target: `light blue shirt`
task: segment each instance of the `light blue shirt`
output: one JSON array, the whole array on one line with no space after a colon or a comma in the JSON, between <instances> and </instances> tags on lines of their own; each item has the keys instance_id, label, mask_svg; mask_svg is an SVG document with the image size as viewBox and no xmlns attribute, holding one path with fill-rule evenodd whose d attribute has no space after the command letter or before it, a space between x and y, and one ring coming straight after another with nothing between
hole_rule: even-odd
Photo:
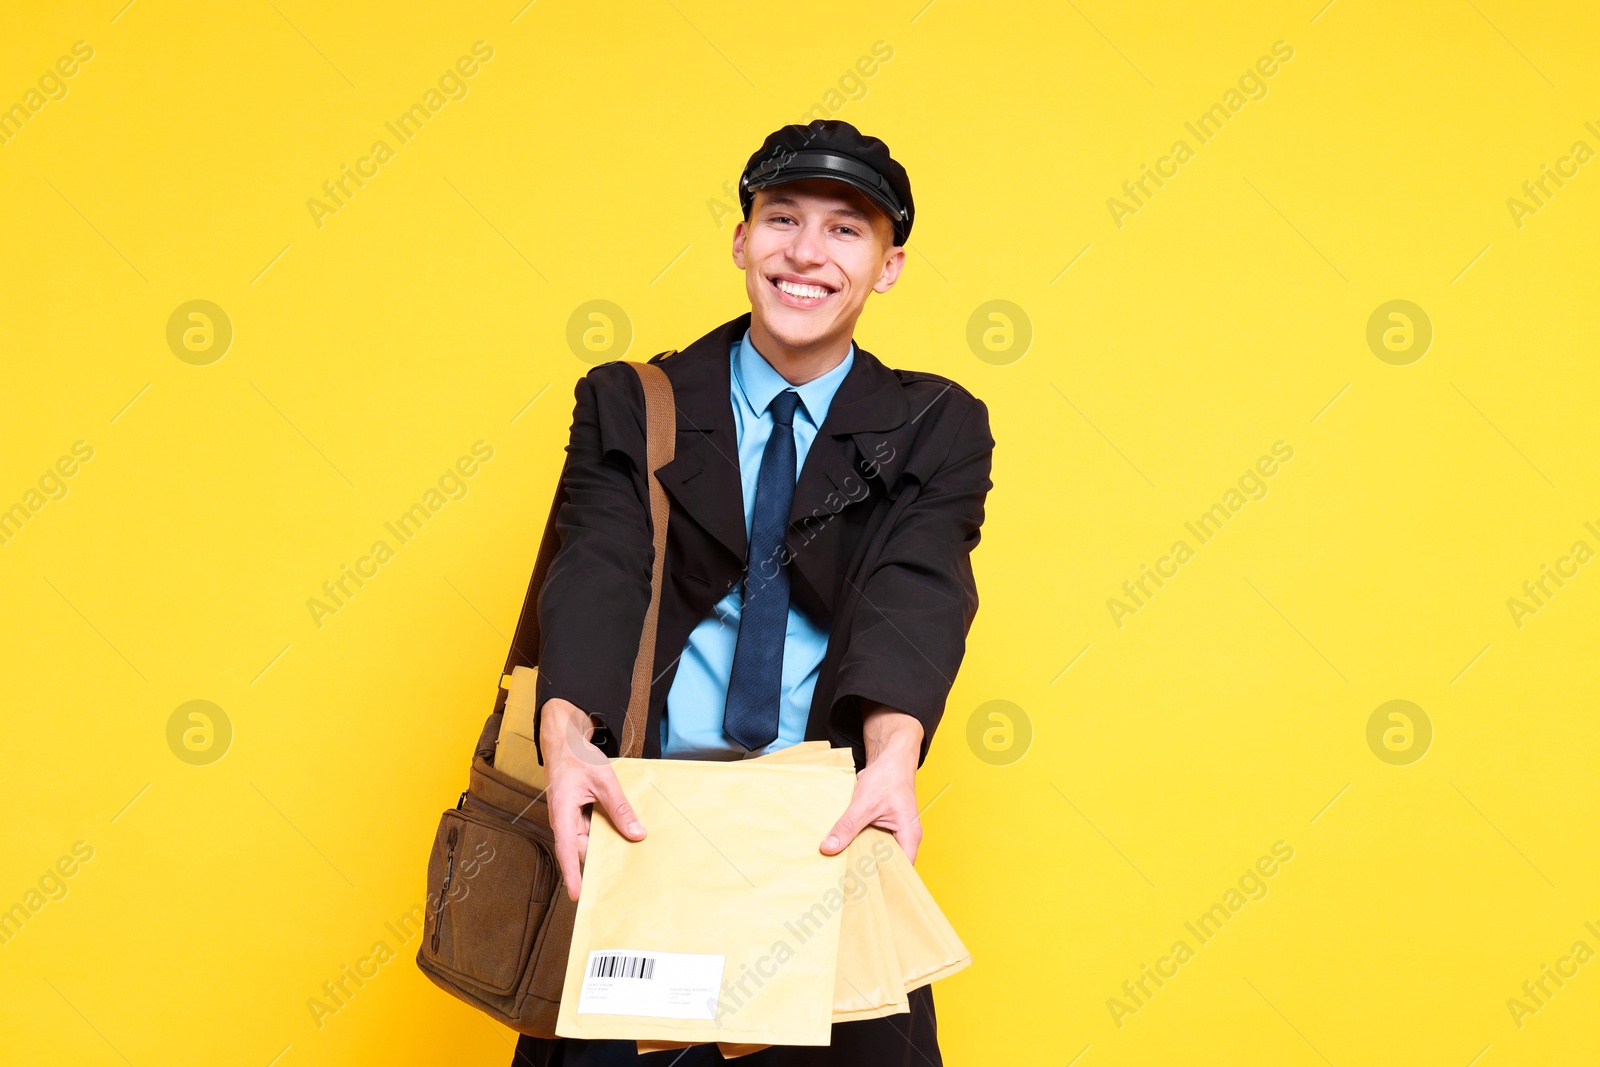
<instances>
[{"instance_id":1,"label":"light blue shirt","mask_svg":"<svg viewBox=\"0 0 1600 1067\"><path fill-rule=\"evenodd\" d=\"M664 757L725 759L743 756L744 749L725 735L722 726L742 607L742 585L736 584L692 631L680 658L662 721L661 749ZM791 386L754 347L748 331L731 349L730 395L737 439L747 542L750 536L757 483L763 454L775 423L768 406L778 393L793 387L800 397L792 423L796 452L796 480L837 390L853 364L854 344L838 367L803 385ZM791 603L786 624L778 737L760 752L772 751L803 741L818 672L828 643L828 627L817 625Z\"/></svg>"}]
</instances>

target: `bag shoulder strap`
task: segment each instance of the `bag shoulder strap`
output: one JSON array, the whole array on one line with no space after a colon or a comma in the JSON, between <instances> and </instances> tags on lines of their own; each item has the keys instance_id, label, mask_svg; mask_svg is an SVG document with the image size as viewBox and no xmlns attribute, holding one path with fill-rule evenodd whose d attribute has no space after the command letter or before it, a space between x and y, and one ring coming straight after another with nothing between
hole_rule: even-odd
<instances>
[{"instance_id":1,"label":"bag shoulder strap","mask_svg":"<svg viewBox=\"0 0 1600 1067\"><path fill-rule=\"evenodd\" d=\"M678 351L674 349L659 354L648 363L629 361L639 377L645 398L647 471L653 550L650 596L632 674L629 700L619 749L622 756L635 757L641 755L652 679L670 507L666 494L654 472L675 457L676 423L672 386L665 372L655 363ZM539 661L540 633L537 604L550 565L561 544L555 523L566 498L566 468L564 463L547 519L530 583L514 634L503 674L508 676L516 666L535 667ZM500 691L496 709L502 708L506 691Z\"/></svg>"}]
</instances>

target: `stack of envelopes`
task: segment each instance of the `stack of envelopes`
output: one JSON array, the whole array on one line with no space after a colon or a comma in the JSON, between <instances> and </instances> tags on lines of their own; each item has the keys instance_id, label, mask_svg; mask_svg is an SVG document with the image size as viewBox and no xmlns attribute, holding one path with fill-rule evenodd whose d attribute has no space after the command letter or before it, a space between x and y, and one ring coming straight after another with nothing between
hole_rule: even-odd
<instances>
[{"instance_id":1,"label":"stack of envelopes","mask_svg":"<svg viewBox=\"0 0 1600 1067\"><path fill-rule=\"evenodd\" d=\"M637 1040L640 1053L717 1042L728 1059L772 1045L828 1045L833 1023L908 1012L907 992L967 967L972 959L890 833L869 826L839 856L824 856L817 847L850 802L855 778L851 753L816 740L743 761L612 759L621 788L649 832L642 843L624 840L603 815L593 819L556 1033L564 1037Z\"/></svg>"}]
</instances>

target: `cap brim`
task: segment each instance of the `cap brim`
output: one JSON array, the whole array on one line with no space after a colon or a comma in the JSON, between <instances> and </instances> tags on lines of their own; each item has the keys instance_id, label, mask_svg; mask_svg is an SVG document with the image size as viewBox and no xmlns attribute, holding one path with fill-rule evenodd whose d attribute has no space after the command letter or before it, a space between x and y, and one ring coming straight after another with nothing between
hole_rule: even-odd
<instances>
[{"instance_id":1,"label":"cap brim","mask_svg":"<svg viewBox=\"0 0 1600 1067\"><path fill-rule=\"evenodd\" d=\"M909 226L909 221L896 197L885 191L881 176L857 161L829 153L809 151L798 154L794 162L780 167L772 173L748 182L745 187L753 194L757 190L807 180L826 180L840 182L858 190L880 207L889 218L898 245L903 243L901 235Z\"/></svg>"}]
</instances>

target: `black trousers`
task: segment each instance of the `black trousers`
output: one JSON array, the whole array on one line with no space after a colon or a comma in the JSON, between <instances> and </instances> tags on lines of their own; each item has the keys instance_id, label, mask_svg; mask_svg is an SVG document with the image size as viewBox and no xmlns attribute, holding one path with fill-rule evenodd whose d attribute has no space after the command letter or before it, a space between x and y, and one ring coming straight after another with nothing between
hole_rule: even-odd
<instances>
[{"instance_id":1,"label":"black trousers","mask_svg":"<svg viewBox=\"0 0 1600 1067\"><path fill-rule=\"evenodd\" d=\"M931 987L924 986L909 993L910 1012L875 1019L833 1024L830 1046L777 1046L731 1061L747 1067L942 1067ZM512 1067L699 1067L726 1062L715 1044L638 1055L635 1041L562 1039L546 1040L523 1035L518 1042Z\"/></svg>"}]
</instances>

